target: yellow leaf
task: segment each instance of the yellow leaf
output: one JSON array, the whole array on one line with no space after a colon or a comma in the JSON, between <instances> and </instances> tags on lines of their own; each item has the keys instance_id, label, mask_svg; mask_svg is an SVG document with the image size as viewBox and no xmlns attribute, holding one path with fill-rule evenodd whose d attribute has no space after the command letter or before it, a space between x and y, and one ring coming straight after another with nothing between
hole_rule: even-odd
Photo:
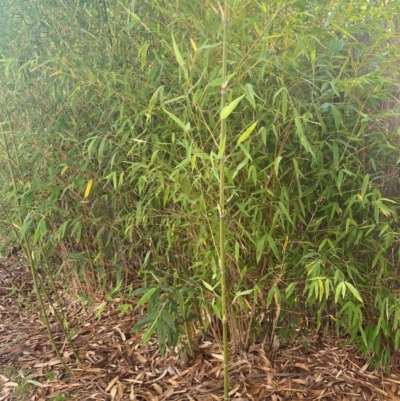
<instances>
[{"instance_id":1,"label":"yellow leaf","mask_svg":"<svg viewBox=\"0 0 400 401\"><path fill-rule=\"evenodd\" d=\"M191 44L195 52L199 51L198 50L197 46L193 39L191 38L190 37Z\"/></svg>"},{"instance_id":2,"label":"yellow leaf","mask_svg":"<svg viewBox=\"0 0 400 401\"><path fill-rule=\"evenodd\" d=\"M61 74L62 72L63 71L59 70L57 71L52 74L51 73L51 77L56 76Z\"/></svg>"},{"instance_id":3,"label":"yellow leaf","mask_svg":"<svg viewBox=\"0 0 400 401\"><path fill-rule=\"evenodd\" d=\"M85 200L89 195L93 184L93 180L89 180L86 187L84 195Z\"/></svg>"},{"instance_id":4,"label":"yellow leaf","mask_svg":"<svg viewBox=\"0 0 400 401\"><path fill-rule=\"evenodd\" d=\"M288 234L285 239L285 242L283 246L283 253L285 253L288 243L289 239L289 238Z\"/></svg>"}]
</instances>

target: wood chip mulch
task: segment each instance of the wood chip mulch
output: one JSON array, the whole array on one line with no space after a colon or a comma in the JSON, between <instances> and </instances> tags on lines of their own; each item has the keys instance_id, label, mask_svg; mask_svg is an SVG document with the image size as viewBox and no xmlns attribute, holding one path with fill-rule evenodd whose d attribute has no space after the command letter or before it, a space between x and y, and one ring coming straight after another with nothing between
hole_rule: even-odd
<instances>
[{"instance_id":1,"label":"wood chip mulch","mask_svg":"<svg viewBox=\"0 0 400 401\"><path fill-rule=\"evenodd\" d=\"M215 342L202 340L197 346L196 355L192 360L184 362L179 353L170 351L163 355L159 353L155 337L144 346L139 335L130 332L137 319L132 312L121 315L118 309L119 299L107 304L101 315L97 313L102 304L89 308L84 306L82 302L69 300L65 312L72 327L77 329L72 341L84 363L80 365L76 360L50 310L48 310L56 340L72 373L68 375L55 355L43 324L35 297L27 292L27 278L15 294L11 295L16 277L6 274L4 261L0 270L0 400L19 400L12 393L17 384L14 377L6 373L8 366L18 366L18 375L25 378L33 386L28 400L44 401L62 394L65 400L157 401L168 400L206 401L223 400L223 373L222 352ZM246 351L231 350L229 372L231 388L230 399L240 401L277 400L400 400L400 375L395 373L388 376L381 371L373 370L366 360L357 356L353 346L344 346L342 341L330 336L309 336L297 339L297 344L281 346L272 357L260 344L255 344ZM18 295L21 290L25 291L22 298ZM33 303L26 304L30 296Z\"/></svg>"}]
</instances>

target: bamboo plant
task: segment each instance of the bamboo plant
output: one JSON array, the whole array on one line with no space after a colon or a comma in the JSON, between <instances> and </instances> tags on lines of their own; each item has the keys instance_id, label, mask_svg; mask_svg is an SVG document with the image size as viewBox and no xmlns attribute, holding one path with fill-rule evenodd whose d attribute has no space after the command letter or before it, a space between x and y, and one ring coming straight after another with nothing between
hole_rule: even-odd
<instances>
[{"instance_id":1,"label":"bamboo plant","mask_svg":"<svg viewBox=\"0 0 400 401\"><path fill-rule=\"evenodd\" d=\"M229 366L228 351L228 333L227 310L226 272L225 227L225 165L226 129L226 116L224 116L224 112L226 105L227 83L224 83L221 88L221 124L219 152L220 160L219 195L219 223L220 237L219 248L220 256L219 260L220 266L220 278L222 305L223 348L224 382L224 400L229 400L229 381L228 370ZM222 78L227 75L228 32L229 16L229 12L228 1L225 1L224 8L221 12L222 13L223 31L222 71Z\"/></svg>"}]
</instances>

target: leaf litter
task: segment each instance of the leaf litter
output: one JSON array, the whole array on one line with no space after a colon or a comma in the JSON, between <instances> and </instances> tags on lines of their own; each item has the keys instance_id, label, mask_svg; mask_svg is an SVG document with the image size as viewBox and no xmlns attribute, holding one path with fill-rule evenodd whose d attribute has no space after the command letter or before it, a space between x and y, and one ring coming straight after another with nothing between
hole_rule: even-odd
<instances>
[{"instance_id":1,"label":"leaf litter","mask_svg":"<svg viewBox=\"0 0 400 401\"><path fill-rule=\"evenodd\" d=\"M101 299L96 306L90 308L60 292L68 308L64 310L72 328L77 327L72 341L84 363L78 364L52 313L50 317L54 335L72 375L68 375L55 355L41 319L38 303L33 295L29 274L23 266L16 266L11 260L13 275L8 274L9 267L1 262L0 269L0 401L16 400L13 390L18 386L15 375L7 374L7 366L18 366L18 375L33 385L29 400L43 401L63 394L65 400L157 401L168 400L208 401L223 400L223 365L221 349L216 341L198 340L194 357L190 360L183 359L180 353L169 349L163 356L158 350L156 336L146 344L142 344L141 333L130 332L139 318L131 310L121 315L119 308L120 300L116 299L104 305ZM299 337L296 343L281 345L271 353L261 344L255 344L247 350L230 350L230 398L237 401L326 400L352 401L359 400L400 400L400 376L397 366L393 366L390 376L371 367L366 359L356 354L354 345L344 345L345 340L332 336L316 334ZM20 283L19 291L11 294L16 282ZM99 306L105 309L98 318ZM393 357L393 365L398 363Z\"/></svg>"}]
</instances>

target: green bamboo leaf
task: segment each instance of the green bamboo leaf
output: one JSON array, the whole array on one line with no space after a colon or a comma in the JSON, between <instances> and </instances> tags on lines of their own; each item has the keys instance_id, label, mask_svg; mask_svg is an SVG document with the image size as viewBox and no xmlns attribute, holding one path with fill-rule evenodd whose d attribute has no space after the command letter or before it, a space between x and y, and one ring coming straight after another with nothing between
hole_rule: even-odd
<instances>
[{"instance_id":1,"label":"green bamboo leaf","mask_svg":"<svg viewBox=\"0 0 400 401\"><path fill-rule=\"evenodd\" d=\"M164 86L160 86L153 94L149 102L147 113L146 117L147 117L148 121L151 117L153 108L157 99L158 95L164 88Z\"/></svg>"},{"instance_id":2,"label":"green bamboo leaf","mask_svg":"<svg viewBox=\"0 0 400 401\"><path fill-rule=\"evenodd\" d=\"M226 147L226 137L224 137L221 144L220 145L217 157L218 157L219 160L223 155L224 155Z\"/></svg>"},{"instance_id":3,"label":"green bamboo leaf","mask_svg":"<svg viewBox=\"0 0 400 401\"><path fill-rule=\"evenodd\" d=\"M274 255L278 260L280 259L280 255L276 246L276 244L272 236L268 235L267 234L267 238L269 246L272 251Z\"/></svg>"},{"instance_id":4,"label":"green bamboo leaf","mask_svg":"<svg viewBox=\"0 0 400 401\"><path fill-rule=\"evenodd\" d=\"M170 329L174 331L176 331L176 327L174 322L170 314L164 308L161 313L161 316L162 318Z\"/></svg>"},{"instance_id":5,"label":"green bamboo leaf","mask_svg":"<svg viewBox=\"0 0 400 401\"><path fill-rule=\"evenodd\" d=\"M215 315L220 319L221 319L221 310L216 304L212 303L211 305Z\"/></svg>"},{"instance_id":6,"label":"green bamboo leaf","mask_svg":"<svg viewBox=\"0 0 400 401\"><path fill-rule=\"evenodd\" d=\"M42 239L45 235L47 230L46 221L44 218L41 218L36 228L34 235L34 240L33 238L34 243L36 243Z\"/></svg>"},{"instance_id":7,"label":"green bamboo leaf","mask_svg":"<svg viewBox=\"0 0 400 401\"><path fill-rule=\"evenodd\" d=\"M235 245L235 260L237 264L239 262L240 246L240 245L236 240Z\"/></svg>"},{"instance_id":8,"label":"green bamboo leaf","mask_svg":"<svg viewBox=\"0 0 400 401\"><path fill-rule=\"evenodd\" d=\"M173 120L186 132L190 129L190 123L186 124L185 124L177 117L173 114L171 113L167 110L163 108L162 110Z\"/></svg>"},{"instance_id":9,"label":"green bamboo leaf","mask_svg":"<svg viewBox=\"0 0 400 401\"><path fill-rule=\"evenodd\" d=\"M252 125L248 127L244 133L242 133L238 139L237 144L238 145L246 140L251 134L254 130L257 125L258 121L257 121L252 124Z\"/></svg>"},{"instance_id":10,"label":"green bamboo leaf","mask_svg":"<svg viewBox=\"0 0 400 401\"><path fill-rule=\"evenodd\" d=\"M361 335L362 338L365 346L368 348L368 342L366 337L365 332L361 325L360 324L359 328Z\"/></svg>"},{"instance_id":11,"label":"green bamboo leaf","mask_svg":"<svg viewBox=\"0 0 400 401\"><path fill-rule=\"evenodd\" d=\"M156 330L159 320L159 316L157 316L156 320L153 321L153 322L146 331L143 336L142 341L145 344L149 341L151 337Z\"/></svg>"},{"instance_id":12,"label":"green bamboo leaf","mask_svg":"<svg viewBox=\"0 0 400 401\"><path fill-rule=\"evenodd\" d=\"M358 42L358 40L345 29L343 28L344 27L333 22L331 22L331 25L338 30L343 34L348 37L352 38L357 44Z\"/></svg>"},{"instance_id":13,"label":"green bamboo leaf","mask_svg":"<svg viewBox=\"0 0 400 401\"><path fill-rule=\"evenodd\" d=\"M135 332L139 330L146 325L150 323L154 322L158 315L158 312L154 311L138 321L135 325L131 330L131 332Z\"/></svg>"},{"instance_id":14,"label":"green bamboo leaf","mask_svg":"<svg viewBox=\"0 0 400 401\"><path fill-rule=\"evenodd\" d=\"M143 71L145 67L147 62L147 55L149 44L148 42L141 47L140 52L141 68Z\"/></svg>"},{"instance_id":15,"label":"green bamboo leaf","mask_svg":"<svg viewBox=\"0 0 400 401\"><path fill-rule=\"evenodd\" d=\"M226 119L233 111L245 95L242 95L231 102L229 105L225 106L221 112L221 119Z\"/></svg>"},{"instance_id":16,"label":"green bamboo leaf","mask_svg":"<svg viewBox=\"0 0 400 401\"><path fill-rule=\"evenodd\" d=\"M398 329L396 330L395 339L395 349L397 350L399 349L400 341L400 330Z\"/></svg>"},{"instance_id":17,"label":"green bamboo leaf","mask_svg":"<svg viewBox=\"0 0 400 401\"><path fill-rule=\"evenodd\" d=\"M270 306L275 295L278 299L279 301L280 296L280 292L278 287L275 285L273 285L270 289L268 293L266 304L267 308L268 307Z\"/></svg>"},{"instance_id":18,"label":"green bamboo leaf","mask_svg":"<svg viewBox=\"0 0 400 401\"><path fill-rule=\"evenodd\" d=\"M235 73L222 77L220 77L214 80L210 83L208 84L210 87L219 86L223 84L228 83L231 78L235 75Z\"/></svg>"},{"instance_id":19,"label":"green bamboo leaf","mask_svg":"<svg viewBox=\"0 0 400 401\"><path fill-rule=\"evenodd\" d=\"M253 288L248 290L244 290L244 291L237 292L232 302L233 304L236 300L236 299L242 296L250 294L254 292Z\"/></svg>"},{"instance_id":20,"label":"green bamboo leaf","mask_svg":"<svg viewBox=\"0 0 400 401\"><path fill-rule=\"evenodd\" d=\"M179 65L182 67L184 66L184 61L182 56L176 43L173 33L171 33L173 45L173 47L176 59Z\"/></svg>"},{"instance_id":21,"label":"green bamboo leaf","mask_svg":"<svg viewBox=\"0 0 400 401\"><path fill-rule=\"evenodd\" d=\"M283 159L282 156L278 156L274 161L274 170L276 177L278 177L279 169L279 165L282 159Z\"/></svg>"},{"instance_id":22,"label":"green bamboo leaf","mask_svg":"<svg viewBox=\"0 0 400 401\"><path fill-rule=\"evenodd\" d=\"M245 85L245 89L246 97L247 99L254 109L256 109L255 97L255 93L253 87L250 83L248 83Z\"/></svg>"},{"instance_id":23,"label":"green bamboo leaf","mask_svg":"<svg viewBox=\"0 0 400 401\"><path fill-rule=\"evenodd\" d=\"M340 169L339 168L339 160L338 145L336 141L333 144L332 151L333 149L333 159L334 163L333 163L336 170Z\"/></svg>"},{"instance_id":24,"label":"green bamboo leaf","mask_svg":"<svg viewBox=\"0 0 400 401\"><path fill-rule=\"evenodd\" d=\"M364 198L366 193L369 182L369 174L366 174L364 177L362 186L361 197Z\"/></svg>"},{"instance_id":25,"label":"green bamboo leaf","mask_svg":"<svg viewBox=\"0 0 400 401\"><path fill-rule=\"evenodd\" d=\"M154 288L151 288L142 296L138 302L137 301L136 307L139 307L146 303L157 290L157 287L152 287Z\"/></svg>"},{"instance_id":26,"label":"green bamboo leaf","mask_svg":"<svg viewBox=\"0 0 400 401\"><path fill-rule=\"evenodd\" d=\"M214 292L214 288L208 283L206 281L202 280L203 284L206 288L207 289L212 292Z\"/></svg>"},{"instance_id":27,"label":"green bamboo leaf","mask_svg":"<svg viewBox=\"0 0 400 401\"><path fill-rule=\"evenodd\" d=\"M161 355L164 355L166 347L165 333L165 329L163 321L160 319L158 319L157 324L157 335L158 345Z\"/></svg>"},{"instance_id":28,"label":"green bamboo leaf","mask_svg":"<svg viewBox=\"0 0 400 401\"><path fill-rule=\"evenodd\" d=\"M101 165L104 157L104 153L105 151L106 145L108 141L107 137L104 137L101 141L98 151L98 161L99 165Z\"/></svg>"},{"instance_id":29,"label":"green bamboo leaf","mask_svg":"<svg viewBox=\"0 0 400 401\"><path fill-rule=\"evenodd\" d=\"M102 314L104 311L107 304L106 302L102 302L102 303L97 309L95 316L96 318L100 318L102 315Z\"/></svg>"},{"instance_id":30,"label":"green bamboo leaf","mask_svg":"<svg viewBox=\"0 0 400 401\"><path fill-rule=\"evenodd\" d=\"M286 118L287 110L288 98L288 94L287 90L286 90L282 92L282 115L284 121Z\"/></svg>"},{"instance_id":31,"label":"green bamboo leaf","mask_svg":"<svg viewBox=\"0 0 400 401\"><path fill-rule=\"evenodd\" d=\"M256 259L257 263L260 261L264 250L265 241L266 239L266 235L263 235L258 241L256 245Z\"/></svg>"},{"instance_id":32,"label":"green bamboo leaf","mask_svg":"<svg viewBox=\"0 0 400 401\"><path fill-rule=\"evenodd\" d=\"M344 282L339 282L339 283L336 288L335 293L335 303L337 303L341 292L342 292L342 297L344 297L346 291L346 287Z\"/></svg>"}]
</instances>

